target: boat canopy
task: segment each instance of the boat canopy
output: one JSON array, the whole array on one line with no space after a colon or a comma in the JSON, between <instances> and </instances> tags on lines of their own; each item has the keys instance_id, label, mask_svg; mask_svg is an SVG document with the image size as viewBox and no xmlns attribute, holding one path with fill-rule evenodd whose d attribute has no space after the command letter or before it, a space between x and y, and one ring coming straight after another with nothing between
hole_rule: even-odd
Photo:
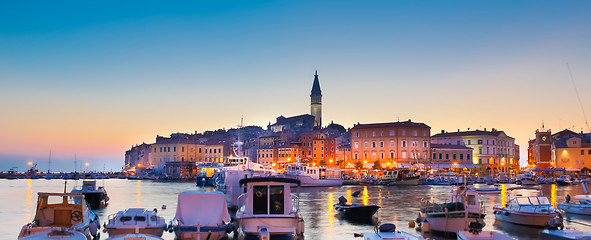
<instances>
[{"instance_id":1,"label":"boat canopy","mask_svg":"<svg viewBox=\"0 0 591 240\"><path fill-rule=\"evenodd\" d=\"M224 194L220 192L206 192L186 191L179 194L178 199L178 203L175 218L185 225L203 225L208 226L217 225L221 222L230 223L230 219Z\"/></svg>"},{"instance_id":2,"label":"boat canopy","mask_svg":"<svg viewBox=\"0 0 591 240\"><path fill-rule=\"evenodd\" d=\"M248 183L255 182L273 182L292 183L296 184L299 186L301 184L300 180L296 179L287 178L271 177L257 177L255 178L249 178L241 179L240 182L240 186L244 185Z\"/></svg>"}]
</instances>

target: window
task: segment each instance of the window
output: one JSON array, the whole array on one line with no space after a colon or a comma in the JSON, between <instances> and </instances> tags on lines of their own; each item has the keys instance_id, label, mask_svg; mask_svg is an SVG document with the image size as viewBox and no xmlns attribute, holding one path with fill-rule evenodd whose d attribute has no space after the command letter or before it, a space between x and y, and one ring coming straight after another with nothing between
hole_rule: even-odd
<instances>
[{"instance_id":1,"label":"window","mask_svg":"<svg viewBox=\"0 0 591 240\"><path fill-rule=\"evenodd\" d=\"M384 159L385 157L385 153L382 152L381 155L381 159Z\"/></svg>"},{"instance_id":2,"label":"window","mask_svg":"<svg viewBox=\"0 0 591 240\"><path fill-rule=\"evenodd\" d=\"M455 145L460 145L460 141L458 140L457 139L457 144Z\"/></svg>"},{"instance_id":3,"label":"window","mask_svg":"<svg viewBox=\"0 0 591 240\"><path fill-rule=\"evenodd\" d=\"M492 140L492 145L495 145L495 140Z\"/></svg>"},{"instance_id":4,"label":"window","mask_svg":"<svg viewBox=\"0 0 591 240\"><path fill-rule=\"evenodd\" d=\"M394 130L390 130L390 136L395 136L395 131Z\"/></svg>"},{"instance_id":5,"label":"window","mask_svg":"<svg viewBox=\"0 0 591 240\"><path fill-rule=\"evenodd\" d=\"M426 148L428 147L428 145L427 141L423 141L423 147Z\"/></svg>"},{"instance_id":6,"label":"window","mask_svg":"<svg viewBox=\"0 0 591 240\"><path fill-rule=\"evenodd\" d=\"M412 132L412 136L417 136L418 134L417 135L417 130L413 130Z\"/></svg>"},{"instance_id":7,"label":"window","mask_svg":"<svg viewBox=\"0 0 591 240\"><path fill-rule=\"evenodd\" d=\"M267 186L253 186L253 214L267 214Z\"/></svg>"},{"instance_id":8,"label":"window","mask_svg":"<svg viewBox=\"0 0 591 240\"><path fill-rule=\"evenodd\" d=\"M406 152L402 152L402 158L405 159L406 159Z\"/></svg>"},{"instance_id":9,"label":"window","mask_svg":"<svg viewBox=\"0 0 591 240\"><path fill-rule=\"evenodd\" d=\"M436 153L433 153L433 159L436 159Z\"/></svg>"},{"instance_id":10,"label":"window","mask_svg":"<svg viewBox=\"0 0 591 240\"><path fill-rule=\"evenodd\" d=\"M468 145L471 145L471 140L468 140Z\"/></svg>"},{"instance_id":11,"label":"window","mask_svg":"<svg viewBox=\"0 0 591 240\"><path fill-rule=\"evenodd\" d=\"M383 131L380 131L380 134L378 135L383 136Z\"/></svg>"},{"instance_id":12,"label":"window","mask_svg":"<svg viewBox=\"0 0 591 240\"><path fill-rule=\"evenodd\" d=\"M406 130L402 130L402 136L406 136Z\"/></svg>"},{"instance_id":13,"label":"window","mask_svg":"<svg viewBox=\"0 0 591 240\"><path fill-rule=\"evenodd\" d=\"M466 159L470 159L470 154L467 154L467 155Z\"/></svg>"},{"instance_id":14,"label":"window","mask_svg":"<svg viewBox=\"0 0 591 240\"><path fill-rule=\"evenodd\" d=\"M369 144L366 140L364 143L364 147L367 148L369 147Z\"/></svg>"},{"instance_id":15,"label":"window","mask_svg":"<svg viewBox=\"0 0 591 240\"><path fill-rule=\"evenodd\" d=\"M380 141L380 147L383 148L384 146L384 142L382 141Z\"/></svg>"},{"instance_id":16,"label":"window","mask_svg":"<svg viewBox=\"0 0 591 240\"><path fill-rule=\"evenodd\" d=\"M588 150L588 154L591 155L591 150Z\"/></svg>"},{"instance_id":17,"label":"window","mask_svg":"<svg viewBox=\"0 0 591 240\"><path fill-rule=\"evenodd\" d=\"M359 153L355 153L354 155L354 159L359 159L358 154Z\"/></svg>"},{"instance_id":18,"label":"window","mask_svg":"<svg viewBox=\"0 0 591 240\"><path fill-rule=\"evenodd\" d=\"M482 144L483 142L483 140L482 139L478 139L478 144Z\"/></svg>"},{"instance_id":19,"label":"window","mask_svg":"<svg viewBox=\"0 0 591 240\"><path fill-rule=\"evenodd\" d=\"M372 154L372 159L376 159L376 154L374 151Z\"/></svg>"},{"instance_id":20,"label":"window","mask_svg":"<svg viewBox=\"0 0 591 240\"><path fill-rule=\"evenodd\" d=\"M395 143L392 139L390 142L390 147L394 147L395 145ZM590 149L590 151L591 151L591 150Z\"/></svg>"},{"instance_id":21,"label":"window","mask_svg":"<svg viewBox=\"0 0 591 240\"><path fill-rule=\"evenodd\" d=\"M376 148L376 143L374 140L372 143L372 148Z\"/></svg>"},{"instance_id":22,"label":"window","mask_svg":"<svg viewBox=\"0 0 591 240\"><path fill-rule=\"evenodd\" d=\"M482 148L480 146L479 150L479 154L482 154Z\"/></svg>"},{"instance_id":23,"label":"window","mask_svg":"<svg viewBox=\"0 0 591 240\"><path fill-rule=\"evenodd\" d=\"M446 159L449 159L449 154L446 154Z\"/></svg>"},{"instance_id":24,"label":"window","mask_svg":"<svg viewBox=\"0 0 591 240\"><path fill-rule=\"evenodd\" d=\"M395 158L395 153L394 152L390 152L390 158L393 159Z\"/></svg>"},{"instance_id":25,"label":"window","mask_svg":"<svg viewBox=\"0 0 591 240\"><path fill-rule=\"evenodd\" d=\"M478 164L482 164L482 159L479 159L478 162Z\"/></svg>"},{"instance_id":26,"label":"window","mask_svg":"<svg viewBox=\"0 0 591 240\"><path fill-rule=\"evenodd\" d=\"M455 161L456 157L456 154L453 154L453 158Z\"/></svg>"},{"instance_id":27,"label":"window","mask_svg":"<svg viewBox=\"0 0 591 240\"><path fill-rule=\"evenodd\" d=\"M464 159L463 158L463 154L460 154L460 160Z\"/></svg>"},{"instance_id":28,"label":"window","mask_svg":"<svg viewBox=\"0 0 591 240\"><path fill-rule=\"evenodd\" d=\"M154 148L154 152L156 152L156 150L158 149Z\"/></svg>"},{"instance_id":29,"label":"window","mask_svg":"<svg viewBox=\"0 0 591 240\"><path fill-rule=\"evenodd\" d=\"M402 147L406 147L407 146L406 141L402 141L401 144Z\"/></svg>"},{"instance_id":30,"label":"window","mask_svg":"<svg viewBox=\"0 0 591 240\"><path fill-rule=\"evenodd\" d=\"M170 147L168 147L168 151L166 152L170 152Z\"/></svg>"},{"instance_id":31,"label":"window","mask_svg":"<svg viewBox=\"0 0 591 240\"><path fill-rule=\"evenodd\" d=\"M418 141L412 141L412 147L416 148L417 146L418 148Z\"/></svg>"},{"instance_id":32,"label":"window","mask_svg":"<svg viewBox=\"0 0 591 240\"><path fill-rule=\"evenodd\" d=\"M357 150L358 146L358 142L354 142L354 148L356 148Z\"/></svg>"},{"instance_id":33,"label":"window","mask_svg":"<svg viewBox=\"0 0 591 240\"><path fill-rule=\"evenodd\" d=\"M442 153L439 153L439 159L444 159L442 157Z\"/></svg>"},{"instance_id":34,"label":"window","mask_svg":"<svg viewBox=\"0 0 591 240\"><path fill-rule=\"evenodd\" d=\"M284 187L282 186L270 186L269 193L270 191L270 203L271 201L272 205L270 208L270 214L284 214Z\"/></svg>"},{"instance_id":35,"label":"window","mask_svg":"<svg viewBox=\"0 0 591 240\"><path fill-rule=\"evenodd\" d=\"M375 137L376 136L375 131L372 131L372 136Z\"/></svg>"},{"instance_id":36,"label":"window","mask_svg":"<svg viewBox=\"0 0 591 240\"><path fill-rule=\"evenodd\" d=\"M584 155L584 150L581 150L581 155Z\"/></svg>"}]
</instances>

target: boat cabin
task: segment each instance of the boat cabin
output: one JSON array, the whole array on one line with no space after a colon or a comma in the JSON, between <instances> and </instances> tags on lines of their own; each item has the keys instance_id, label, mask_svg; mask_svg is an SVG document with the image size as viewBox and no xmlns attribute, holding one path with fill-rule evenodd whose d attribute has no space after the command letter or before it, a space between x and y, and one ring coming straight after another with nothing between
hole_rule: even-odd
<instances>
[{"instance_id":1,"label":"boat cabin","mask_svg":"<svg viewBox=\"0 0 591 240\"><path fill-rule=\"evenodd\" d=\"M147 226L160 224L165 222L163 220L159 219L155 211L147 210L143 208L130 208L125 211L120 211L116 214L108 216L108 220L109 224L117 224L128 225L136 225Z\"/></svg>"},{"instance_id":2,"label":"boat cabin","mask_svg":"<svg viewBox=\"0 0 591 240\"><path fill-rule=\"evenodd\" d=\"M465 209L478 212L479 211L481 207L479 199L478 192L474 190L466 189L465 187L461 186L456 189L452 190L452 194L450 194L450 202L452 203L459 202L464 204Z\"/></svg>"},{"instance_id":3,"label":"boat cabin","mask_svg":"<svg viewBox=\"0 0 591 240\"><path fill-rule=\"evenodd\" d=\"M88 213L86 210L86 203L84 197L81 193L41 193L40 191L38 198L36 213L34 220L35 226L56 227L63 227L67 228L82 223L89 218Z\"/></svg>"},{"instance_id":4,"label":"boat cabin","mask_svg":"<svg viewBox=\"0 0 591 240\"><path fill-rule=\"evenodd\" d=\"M525 197L517 197L511 200L507 203L507 207L511 210L523 212L547 212L549 213L552 208L552 206L548 198L543 196L535 196Z\"/></svg>"},{"instance_id":5,"label":"boat cabin","mask_svg":"<svg viewBox=\"0 0 591 240\"><path fill-rule=\"evenodd\" d=\"M260 178L250 178L240 180L240 186L246 185L246 193L240 196L238 202L238 208L244 210L245 215L256 216L263 215L267 217L287 215L293 215L299 207L299 203L297 197L292 200L291 191L291 184L295 184L300 185L300 181L296 179L268 177L262 177Z\"/></svg>"},{"instance_id":6,"label":"boat cabin","mask_svg":"<svg viewBox=\"0 0 591 240\"><path fill-rule=\"evenodd\" d=\"M331 169L324 167L312 167L303 165L295 164L290 164L286 166L286 175L304 175L309 176L314 179L341 179L341 169Z\"/></svg>"}]
</instances>

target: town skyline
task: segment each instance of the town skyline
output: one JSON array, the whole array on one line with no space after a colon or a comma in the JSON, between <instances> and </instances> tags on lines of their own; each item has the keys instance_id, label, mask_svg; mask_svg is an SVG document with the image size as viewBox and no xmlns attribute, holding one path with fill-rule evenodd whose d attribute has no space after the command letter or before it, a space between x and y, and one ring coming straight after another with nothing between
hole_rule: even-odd
<instances>
[{"instance_id":1,"label":"town skyline","mask_svg":"<svg viewBox=\"0 0 591 240\"><path fill-rule=\"evenodd\" d=\"M155 3L125 3L117 10L108 4L98 6L82 3L73 3L60 6L39 2L34 9L20 3L5 3L0 15L0 73L3 84L0 96L3 119L0 128L0 161L6 163L3 172L17 163L23 171L27 162L33 160L45 172L49 151L56 163L62 161L73 169L74 154L78 156L78 171L88 161L92 170L102 170L104 165L122 165L125 151L135 144L153 142L157 135L166 136L176 133L236 128L244 115L244 125L265 126L279 116L294 116L309 112L309 97L314 71L318 70L323 96L323 127L333 121L349 129L356 123L396 122L410 120L430 125L432 132L497 128L515 139L520 148L521 164L527 161L527 142L543 124L554 132L566 129L589 132L583 110L590 114L591 96L583 90L591 88L591 49L590 42L591 17L587 14L591 3L542 1L469 3L463 2L429 2L424 4L374 1L363 5L353 2L260 2L244 3L180 3L173 7ZM580 106L566 65L568 61L584 110Z\"/></svg>"}]
</instances>

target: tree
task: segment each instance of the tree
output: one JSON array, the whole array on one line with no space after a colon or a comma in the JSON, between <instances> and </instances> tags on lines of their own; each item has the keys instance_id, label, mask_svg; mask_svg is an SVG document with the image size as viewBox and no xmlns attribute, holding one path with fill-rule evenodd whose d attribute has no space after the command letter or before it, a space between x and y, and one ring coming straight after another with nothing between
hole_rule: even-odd
<instances>
[{"instance_id":1,"label":"tree","mask_svg":"<svg viewBox=\"0 0 591 240\"><path fill-rule=\"evenodd\" d=\"M359 161L358 160L355 164L355 168L358 170L361 170L363 168L363 164Z\"/></svg>"},{"instance_id":2,"label":"tree","mask_svg":"<svg viewBox=\"0 0 591 240\"><path fill-rule=\"evenodd\" d=\"M377 160L374 162L373 169L377 170L381 170L382 168L381 164L379 160Z\"/></svg>"}]
</instances>

